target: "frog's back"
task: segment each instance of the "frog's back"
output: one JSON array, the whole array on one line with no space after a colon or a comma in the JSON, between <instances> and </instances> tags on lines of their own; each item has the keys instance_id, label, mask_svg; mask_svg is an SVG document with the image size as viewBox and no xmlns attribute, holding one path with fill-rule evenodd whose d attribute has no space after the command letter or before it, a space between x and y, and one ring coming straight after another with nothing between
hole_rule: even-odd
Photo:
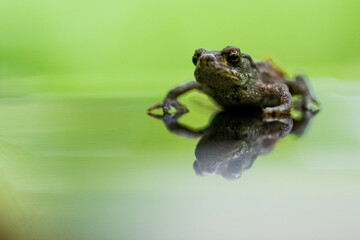
<instances>
[{"instance_id":1,"label":"frog's back","mask_svg":"<svg viewBox=\"0 0 360 240\"><path fill-rule=\"evenodd\" d=\"M279 67L271 60L266 60L268 61L260 62L256 62L256 65L261 75L261 78L264 83L271 83L284 82L285 78L286 80L286 75L284 71Z\"/></svg>"}]
</instances>

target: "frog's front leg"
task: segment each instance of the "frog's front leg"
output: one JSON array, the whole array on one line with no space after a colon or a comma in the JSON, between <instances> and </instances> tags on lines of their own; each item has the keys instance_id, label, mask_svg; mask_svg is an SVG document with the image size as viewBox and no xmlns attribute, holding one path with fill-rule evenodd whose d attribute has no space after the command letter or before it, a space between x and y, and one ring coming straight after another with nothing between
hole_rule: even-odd
<instances>
[{"instance_id":1,"label":"frog's front leg","mask_svg":"<svg viewBox=\"0 0 360 240\"><path fill-rule=\"evenodd\" d=\"M193 89L199 89L200 87L199 83L195 81L192 81L185 84L181 85L170 91L162 102L149 108L147 111L149 113L153 110L155 109L162 108L164 114L167 114L169 110L174 109L179 113L184 113L188 112L188 109L183 105L178 102L177 97Z\"/></svg>"},{"instance_id":2,"label":"frog's front leg","mask_svg":"<svg viewBox=\"0 0 360 240\"><path fill-rule=\"evenodd\" d=\"M287 86L289 87L290 93L295 95L298 94L302 96L303 97L302 104L302 108L305 110L311 110L311 106L312 102L313 102L319 106L317 107L321 107L319 102L316 98L305 77L301 75L296 76L296 81L286 81ZM319 110L320 109L316 109L315 112Z\"/></svg>"},{"instance_id":3,"label":"frog's front leg","mask_svg":"<svg viewBox=\"0 0 360 240\"><path fill-rule=\"evenodd\" d=\"M277 96L280 100L280 105L272 107L266 107L263 109L263 113L265 117L289 116L292 106L292 100L291 95L287 86L288 85L282 84L269 84L271 85L262 86L262 91L261 91L265 99L269 96L273 95ZM263 102L264 106L266 106L267 102Z\"/></svg>"}]
</instances>

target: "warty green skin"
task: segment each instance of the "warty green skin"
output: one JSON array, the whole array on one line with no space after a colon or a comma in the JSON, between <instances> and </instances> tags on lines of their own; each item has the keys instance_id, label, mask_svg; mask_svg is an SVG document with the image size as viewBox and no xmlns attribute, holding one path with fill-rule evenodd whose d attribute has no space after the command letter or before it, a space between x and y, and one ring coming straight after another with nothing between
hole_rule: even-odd
<instances>
[{"instance_id":1,"label":"warty green skin","mask_svg":"<svg viewBox=\"0 0 360 240\"><path fill-rule=\"evenodd\" d=\"M180 86L170 91L167 95L164 101L148 109L148 113L157 108L162 108L165 115L171 109L175 109L180 113L188 112L188 109L177 101L177 97L186 92L193 89L198 89L211 97L220 105L225 109L244 107L262 107L264 116L269 116L276 117L282 115L289 115L292 107L292 94L302 95L302 109L309 110L312 102L319 104L303 76L298 75L295 81L290 81L285 77L284 73L277 68L270 61L262 62L254 62L249 54L241 53L239 48L235 47L227 47L222 50L216 51L208 51L204 49L200 49L196 50L193 58L194 65L196 66L194 74L196 80Z\"/></svg>"}]
</instances>

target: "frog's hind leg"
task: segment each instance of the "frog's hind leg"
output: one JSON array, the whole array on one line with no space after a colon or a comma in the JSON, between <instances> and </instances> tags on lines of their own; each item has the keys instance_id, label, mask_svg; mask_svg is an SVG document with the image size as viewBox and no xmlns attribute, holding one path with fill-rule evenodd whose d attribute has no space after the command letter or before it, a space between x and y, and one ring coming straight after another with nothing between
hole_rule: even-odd
<instances>
[{"instance_id":1,"label":"frog's hind leg","mask_svg":"<svg viewBox=\"0 0 360 240\"><path fill-rule=\"evenodd\" d=\"M279 97L280 99L280 105L273 107L267 107L263 109L263 113L265 117L273 117L286 116L290 115L290 113L292 105L292 100L291 95L287 86L283 84L276 84L274 85L268 85L267 87L263 87L263 92L266 96L270 95L274 95Z\"/></svg>"},{"instance_id":2,"label":"frog's hind leg","mask_svg":"<svg viewBox=\"0 0 360 240\"><path fill-rule=\"evenodd\" d=\"M296 81L287 81L285 82L289 88L290 93L293 95L300 95L303 97L302 104L302 108L306 110L311 110L311 105L313 102L320 106L320 104L309 85L308 82L304 76L300 75L296 76ZM318 108L317 111L319 110Z\"/></svg>"}]
</instances>

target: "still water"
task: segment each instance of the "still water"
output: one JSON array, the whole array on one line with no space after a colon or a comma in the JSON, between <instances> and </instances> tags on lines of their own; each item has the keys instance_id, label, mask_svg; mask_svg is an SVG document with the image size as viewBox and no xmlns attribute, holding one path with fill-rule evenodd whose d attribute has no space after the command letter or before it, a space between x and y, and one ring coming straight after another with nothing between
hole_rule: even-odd
<instances>
[{"instance_id":1,"label":"still water","mask_svg":"<svg viewBox=\"0 0 360 240\"><path fill-rule=\"evenodd\" d=\"M231 113L221 113L202 96L192 93L184 99L191 112L180 117L177 125L175 117L163 121L147 116L144 110L161 100L162 96L111 96L31 95L23 97L0 99L0 212L0 239L77 239L309 239L358 239L360 235L359 221L360 217L360 87L358 83L324 79L315 80L314 88L322 104L322 110L314 116L306 116L292 120L265 122L257 114Z\"/></svg>"}]
</instances>

